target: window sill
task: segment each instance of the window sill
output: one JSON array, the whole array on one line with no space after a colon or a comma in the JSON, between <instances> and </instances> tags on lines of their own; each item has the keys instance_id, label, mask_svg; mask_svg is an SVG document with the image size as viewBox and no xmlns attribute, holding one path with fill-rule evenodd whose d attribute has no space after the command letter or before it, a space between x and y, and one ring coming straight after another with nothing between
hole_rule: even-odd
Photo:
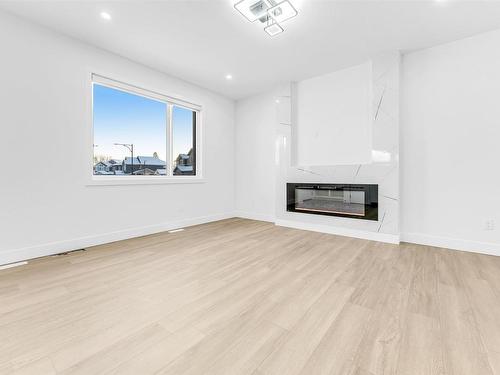
<instances>
[{"instance_id":1,"label":"window sill","mask_svg":"<svg viewBox=\"0 0 500 375\"><path fill-rule=\"evenodd\" d=\"M155 177L130 177L126 176L122 177L115 177L117 176L110 177L98 176L100 177L93 176L86 184L86 186L103 186L126 185L147 185L170 184L183 184L204 183L207 181L200 177L195 176Z\"/></svg>"}]
</instances>

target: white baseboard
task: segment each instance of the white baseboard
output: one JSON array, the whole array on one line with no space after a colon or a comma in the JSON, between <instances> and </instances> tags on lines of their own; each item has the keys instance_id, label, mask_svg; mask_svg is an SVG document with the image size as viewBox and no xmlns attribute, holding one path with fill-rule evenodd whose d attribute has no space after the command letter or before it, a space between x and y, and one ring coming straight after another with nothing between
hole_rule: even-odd
<instances>
[{"instance_id":1,"label":"white baseboard","mask_svg":"<svg viewBox=\"0 0 500 375\"><path fill-rule=\"evenodd\" d=\"M276 218L272 215L262 214L251 213L239 211L235 211L234 216L236 217L248 219L260 221L272 222L274 223Z\"/></svg>"},{"instance_id":2,"label":"white baseboard","mask_svg":"<svg viewBox=\"0 0 500 375\"><path fill-rule=\"evenodd\" d=\"M388 243L397 244L400 242L399 235L388 234L375 232L363 231L346 228L334 227L327 225L299 222L288 220L276 220L276 225L281 226L324 233L332 234L363 239Z\"/></svg>"},{"instance_id":3,"label":"white baseboard","mask_svg":"<svg viewBox=\"0 0 500 375\"><path fill-rule=\"evenodd\" d=\"M59 241L40 245L9 250L0 252L0 265L8 264L26 260L60 253L84 248L127 239L166 231L178 228L191 226L235 217L231 214L220 214L174 221L148 226L133 228L101 234L93 236L81 237L76 239Z\"/></svg>"},{"instance_id":4,"label":"white baseboard","mask_svg":"<svg viewBox=\"0 0 500 375\"><path fill-rule=\"evenodd\" d=\"M396 235L356 230L287 220L277 220L269 215L236 212L232 213L219 214L175 221L148 226L133 228L70 240L66 240L0 252L0 265L8 264L79 249L132 238L210 222L236 217L271 222L275 222L275 225L338 235L396 244L400 242L400 237ZM500 256L500 244L474 241L436 236L418 233L402 233L401 241L443 248Z\"/></svg>"},{"instance_id":5,"label":"white baseboard","mask_svg":"<svg viewBox=\"0 0 500 375\"><path fill-rule=\"evenodd\" d=\"M418 244L449 249L472 252L491 255L500 256L500 244L496 243L481 242L461 239L444 237L418 233L402 233L401 237L401 241Z\"/></svg>"}]
</instances>

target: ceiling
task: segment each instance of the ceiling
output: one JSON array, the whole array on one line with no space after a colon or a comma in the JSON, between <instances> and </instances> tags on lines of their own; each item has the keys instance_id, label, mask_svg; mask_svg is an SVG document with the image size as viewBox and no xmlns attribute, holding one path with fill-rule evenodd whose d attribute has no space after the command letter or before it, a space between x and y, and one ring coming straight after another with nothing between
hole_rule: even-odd
<instances>
[{"instance_id":1,"label":"ceiling","mask_svg":"<svg viewBox=\"0 0 500 375\"><path fill-rule=\"evenodd\" d=\"M285 32L275 37L269 37L258 23L249 23L233 7L234 0L167 0L163 1L110 1L106 2L86 1L0 1L0 8L112 52L232 98L239 99L268 89L279 83L308 78L361 62L377 52L398 49L404 51L419 49L458 39L500 27L500 1L464 1L454 0L404 1L383 1L371 0L363 1L291 0L300 12L297 17L283 24ZM110 12L112 20L106 22L98 16L101 11ZM225 80L226 74L232 74L233 80Z\"/></svg>"}]
</instances>

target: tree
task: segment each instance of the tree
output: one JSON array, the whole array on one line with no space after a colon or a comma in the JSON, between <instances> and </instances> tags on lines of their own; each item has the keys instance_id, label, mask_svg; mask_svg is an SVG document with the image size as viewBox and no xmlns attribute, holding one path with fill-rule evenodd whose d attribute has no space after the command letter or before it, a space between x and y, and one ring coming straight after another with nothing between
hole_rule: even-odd
<instances>
[{"instance_id":1,"label":"tree","mask_svg":"<svg viewBox=\"0 0 500 375\"><path fill-rule=\"evenodd\" d=\"M156 152L154 152L153 155L153 157L159 159L158 153Z\"/></svg>"},{"instance_id":2,"label":"tree","mask_svg":"<svg viewBox=\"0 0 500 375\"><path fill-rule=\"evenodd\" d=\"M96 164L102 161L108 161L112 159L112 157L107 155L98 154L93 156L94 164Z\"/></svg>"}]
</instances>

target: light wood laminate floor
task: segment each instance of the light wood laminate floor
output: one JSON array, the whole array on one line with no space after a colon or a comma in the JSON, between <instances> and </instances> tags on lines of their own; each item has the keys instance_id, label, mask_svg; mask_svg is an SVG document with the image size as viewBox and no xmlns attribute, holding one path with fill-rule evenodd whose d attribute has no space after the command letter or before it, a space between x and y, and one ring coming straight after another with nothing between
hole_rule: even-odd
<instances>
[{"instance_id":1,"label":"light wood laminate floor","mask_svg":"<svg viewBox=\"0 0 500 375\"><path fill-rule=\"evenodd\" d=\"M500 374L500 258L496 257L406 244L399 246L279 227L266 223L238 218L187 228L184 232L159 234L101 246L63 256L49 257L33 261L27 266L0 271L0 374L133 374L314 375L318 374L373 375L389 374L408 375L442 374L485 375Z\"/></svg>"}]
</instances>

